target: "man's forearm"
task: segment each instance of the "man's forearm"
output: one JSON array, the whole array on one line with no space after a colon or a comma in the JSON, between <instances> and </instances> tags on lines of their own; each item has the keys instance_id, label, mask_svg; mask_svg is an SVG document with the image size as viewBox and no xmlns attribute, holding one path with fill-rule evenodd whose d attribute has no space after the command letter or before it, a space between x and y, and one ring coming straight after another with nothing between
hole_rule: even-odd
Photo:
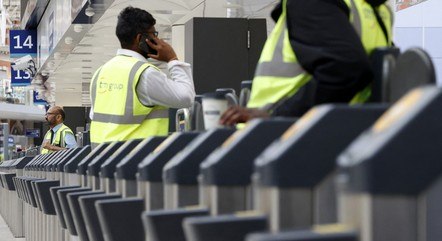
<instances>
[{"instance_id":1,"label":"man's forearm","mask_svg":"<svg viewBox=\"0 0 442 241\"><path fill-rule=\"evenodd\" d=\"M67 149L65 148L52 145L47 145L49 146L45 146L44 148L49 150L52 151L59 151Z\"/></svg>"}]
</instances>

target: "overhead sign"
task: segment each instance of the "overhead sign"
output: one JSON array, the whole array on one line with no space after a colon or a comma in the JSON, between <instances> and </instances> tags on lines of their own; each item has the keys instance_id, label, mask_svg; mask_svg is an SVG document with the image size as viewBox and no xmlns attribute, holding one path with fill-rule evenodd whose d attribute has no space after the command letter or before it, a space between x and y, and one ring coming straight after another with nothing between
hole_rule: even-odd
<instances>
[{"instance_id":1,"label":"overhead sign","mask_svg":"<svg viewBox=\"0 0 442 241\"><path fill-rule=\"evenodd\" d=\"M37 51L37 31L35 30L11 30L10 33L10 57L13 58L18 58L22 57L26 55L31 55L32 57L36 57Z\"/></svg>"},{"instance_id":2,"label":"overhead sign","mask_svg":"<svg viewBox=\"0 0 442 241\"><path fill-rule=\"evenodd\" d=\"M35 90L34 93L34 105L46 105L48 104L44 99L40 98L39 97L37 92Z\"/></svg>"},{"instance_id":3,"label":"overhead sign","mask_svg":"<svg viewBox=\"0 0 442 241\"><path fill-rule=\"evenodd\" d=\"M30 85L32 79L31 75L27 72L23 70L19 70L17 71L12 68L11 69L11 85L14 86L25 86Z\"/></svg>"},{"instance_id":4,"label":"overhead sign","mask_svg":"<svg viewBox=\"0 0 442 241\"><path fill-rule=\"evenodd\" d=\"M37 55L37 30L10 30L10 57L13 61L24 56L29 55L34 59ZM11 86L25 86L30 85L32 78L30 73L24 70L14 70L11 65ZM33 64L35 65L35 61Z\"/></svg>"}]
</instances>

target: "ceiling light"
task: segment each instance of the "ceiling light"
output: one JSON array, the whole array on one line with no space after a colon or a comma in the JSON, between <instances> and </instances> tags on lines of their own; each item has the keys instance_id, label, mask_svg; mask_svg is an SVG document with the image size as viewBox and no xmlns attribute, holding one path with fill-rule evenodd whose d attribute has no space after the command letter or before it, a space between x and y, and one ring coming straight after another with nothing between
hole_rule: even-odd
<instances>
[{"instance_id":1,"label":"ceiling light","mask_svg":"<svg viewBox=\"0 0 442 241\"><path fill-rule=\"evenodd\" d=\"M62 54L59 52L55 52L54 55L54 59L57 60L61 59Z\"/></svg>"},{"instance_id":2,"label":"ceiling light","mask_svg":"<svg viewBox=\"0 0 442 241\"><path fill-rule=\"evenodd\" d=\"M91 17L95 15L95 12L93 8L89 5L85 10L85 15L89 17Z\"/></svg>"},{"instance_id":3,"label":"ceiling light","mask_svg":"<svg viewBox=\"0 0 442 241\"><path fill-rule=\"evenodd\" d=\"M65 40L64 40L67 45L69 45L73 43L73 38L71 37L66 37Z\"/></svg>"},{"instance_id":4,"label":"ceiling light","mask_svg":"<svg viewBox=\"0 0 442 241\"><path fill-rule=\"evenodd\" d=\"M84 28L83 27L81 24L75 24L73 28L76 33L78 33L82 32Z\"/></svg>"}]
</instances>

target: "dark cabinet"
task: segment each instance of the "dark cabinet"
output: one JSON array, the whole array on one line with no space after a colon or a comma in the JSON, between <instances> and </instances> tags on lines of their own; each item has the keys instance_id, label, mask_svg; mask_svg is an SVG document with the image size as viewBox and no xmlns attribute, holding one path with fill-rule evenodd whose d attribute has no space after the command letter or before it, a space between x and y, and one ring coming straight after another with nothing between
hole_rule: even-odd
<instances>
[{"instance_id":1,"label":"dark cabinet","mask_svg":"<svg viewBox=\"0 0 442 241\"><path fill-rule=\"evenodd\" d=\"M192 63L195 87L198 94L214 91L217 88L229 87L235 89L238 93L241 81L253 78L256 66L262 49L267 37L266 23L266 19L224 18L194 18L185 24L185 50L186 62Z\"/></svg>"}]
</instances>

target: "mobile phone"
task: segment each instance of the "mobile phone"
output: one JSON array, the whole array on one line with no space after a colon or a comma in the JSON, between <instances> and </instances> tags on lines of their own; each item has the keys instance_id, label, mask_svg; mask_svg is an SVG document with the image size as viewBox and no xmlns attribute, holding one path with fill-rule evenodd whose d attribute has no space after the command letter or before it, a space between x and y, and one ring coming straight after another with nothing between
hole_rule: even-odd
<instances>
[{"instance_id":1,"label":"mobile phone","mask_svg":"<svg viewBox=\"0 0 442 241\"><path fill-rule=\"evenodd\" d=\"M147 39L153 43L156 44L156 42L146 34L142 34L140 43L139 44L140 49L149 54L157 55L157 51L149 46L146 42Z\"/></svg>"}]
</instances>

